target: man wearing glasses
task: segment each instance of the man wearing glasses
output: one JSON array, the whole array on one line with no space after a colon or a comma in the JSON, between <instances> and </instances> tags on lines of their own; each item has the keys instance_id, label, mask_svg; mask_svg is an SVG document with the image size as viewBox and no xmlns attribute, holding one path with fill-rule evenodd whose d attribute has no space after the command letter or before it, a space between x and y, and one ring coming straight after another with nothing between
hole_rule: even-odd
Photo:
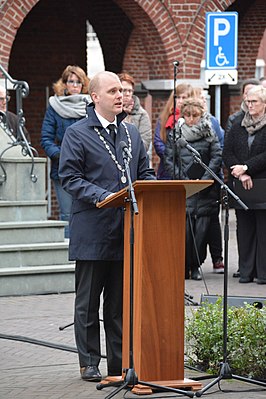
<instances>
[{"instance_id":1,"label":"man wearing glasses","mask_svg":"<svg viewBox=\"0 0 266 399\"><path fill-rule=\"evenodd\" d=\"M7 93L5 88L1 86L0 87L0 121L2 121L6 126L12 134L15 137L21 139L19 140L23 140L24 139L20 136L19 129L19 120L18 115L17 115L10 111L8 111L7 103L10 101L10 97ZM24 126L23 131L25 136L28 142L30 142L30 136L26 128Z\"/></svg>"}]
</instances>

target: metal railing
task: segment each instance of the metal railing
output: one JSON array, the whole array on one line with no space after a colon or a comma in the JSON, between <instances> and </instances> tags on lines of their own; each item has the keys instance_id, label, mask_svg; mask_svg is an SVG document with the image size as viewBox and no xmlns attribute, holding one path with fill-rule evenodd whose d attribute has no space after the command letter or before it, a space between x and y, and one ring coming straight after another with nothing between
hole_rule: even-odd
<instances>
[{"instance_id":1,"label":"metal railing","mask_svg":"<svg viewBox=\"0 0 266 399\"><path fill-rule=\"evenodd\" d=\"M13 79L4 68L0 64L0 70L4 78L6 92L8 91L8 87L7 82L9 81L13 86L13 88L16 92L16 112L18 119L18 124L17 128L16 137L12 135L12 132L9 127L8 120L8 112L0 111L0 123L10 140L7 147L1 152L0 157L0 166L3 173L1 177L0 184L7 180L7 174L2 161L3 155L10 149L16 146L21 146L21 152L23 156L29 156L31 159L31 166L30 177L33 182L37 182L37 177L34 173L34 155L38 156L37 150L31 146L26 137L24 132L25 120L22 105L22 99L28 96L29 92L29 84L25 81L21 81Z\"/></svg>"}]
</instances>

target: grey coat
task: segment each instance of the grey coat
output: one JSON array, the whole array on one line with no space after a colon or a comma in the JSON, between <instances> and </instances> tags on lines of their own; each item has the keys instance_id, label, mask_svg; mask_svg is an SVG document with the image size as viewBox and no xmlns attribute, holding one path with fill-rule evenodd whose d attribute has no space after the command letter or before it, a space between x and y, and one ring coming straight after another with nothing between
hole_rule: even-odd
<instances>
[{"instance_id":1,"label":"grey coat","mask_svg":"<svg viewBox=\"0 0 266 399\"><path fill-rule=\"evenodd\" d=\"M134 95L133 97L134 99L134 106L130 115L128 115L128 121L136 126L139 131L140 134L144 144L146 151L148 151L150 144L152 140L152 131L151 122L148 114L146 110L140 105L140 101L138 97Z\"/></svg>"}]
</instances>

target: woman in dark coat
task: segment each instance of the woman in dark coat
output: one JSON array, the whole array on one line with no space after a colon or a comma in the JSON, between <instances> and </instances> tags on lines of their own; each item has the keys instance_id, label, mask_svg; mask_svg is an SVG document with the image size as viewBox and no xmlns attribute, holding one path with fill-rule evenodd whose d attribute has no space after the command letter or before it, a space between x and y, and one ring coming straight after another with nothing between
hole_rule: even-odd
<instances>
[{"instance_id":1,"label":"woman in dark coat","mask_svg":"<svg viewBox=\"0 0 266 399\"><path fill-rule=\"evenodd\" d=\"M255 277L258 284L266 284L266 265L265 261L266 255L266 89L261 86L256 86L248 91L246 102L248 109L243 119L236 119L231 128L226 134L224 143L223 158L225 164L232 178L230 182L233 189L240 198L249 208L247 211L240 207L239 203L235 203L237 223L237 236L239 259L240 283L247 283L252 282Z\"/></svg>"},{"instance_id":2,"label":"woman in dark coat","mask_svg":"<svg viewBox=\"0 0 266 399\"><path fill-rule=\"evenodd\" d=\"M61 148L61 144L66 130L70 125L86 116L86 105L84 98L90 101L90 97L88 91L89 80L85 72L80 67L73 65L69 65L64 70L61 77L57 82L53 84L54 95L49 98L49 104L43 121L41 135L41 145L47 155L51 160L51 171L50 176L54 184L55 190L60 212L60 220L69 221L72 202L72 197L63 189L59 180L58 171L59 160ZM69 238L69 229L67 225L65 229L65 237Z\"/></svg>"},{"instance_id":3,"label":"woman in dark coat","mask_svg":"<svg viewBox=\"0 0 266 399\"><path fill-rule=\"evenodd\" d=\"M170 95L156 123L154 137L154 148L156 153L159 157L160 161L157 172L157 179L161 180L165 180L173 178L166 171L164 165L164 158L165 146L167 139L168 134L174 126L174 121L177 121L180 116L180 111L183 101L189 97L193 96L193 87L189 84L185 83L181 83L176 86L175 91L173 90ZM174 116L174 96L176 103L175 118Z\"/></svg>"},{"instance_id":4,"label":"woman in dark coat","mask_svg":"<svg viewBox=\"0 0 266 399\"><path fill-rule=\"evenodd\" d=\"M215 183L210 187L201 191L187 199L186 258L186 278L190 278L196 280L200 280L199 266L203 263L206 257L207 239L207 235L212 214L217 212L219 205L219 193L220 189L219 184ZM203 161L211 170L217 174L220 172L222 158L221 155L221 148L217 137L212 128L212 124L209 116L204 110L204 104L200 99L194 98L189 98L183 102L181 109L181 114L184 119L184 123L180 129L181 136L194 148L198 151ZM167 139L164 159L165 169L169 175L181 180L196 179L207 180L212 178L211 174L200 165L194 162L193 154L186 147L180 148L178 139L174 144L171 132Z\"/></svg>"}]
</instances>

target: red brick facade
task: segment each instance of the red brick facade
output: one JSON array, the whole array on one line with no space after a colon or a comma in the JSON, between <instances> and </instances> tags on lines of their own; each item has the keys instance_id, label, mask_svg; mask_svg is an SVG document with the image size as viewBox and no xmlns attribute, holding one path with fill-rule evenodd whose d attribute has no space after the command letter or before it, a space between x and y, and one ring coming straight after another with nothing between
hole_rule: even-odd
<instances>
[{"instance_id":1,"label":"red brick facade","mask_svg":"<svg viewBox=\"0 0 266 399\"><path fill-rule=\"evenodd\" d=\"M204 57L205 35L205 13L213 11L239 11L239 46L238 50L239 80L255 76L255 62L266 25L266 0L260 0L128 0L99 0L91 2L87 0L38 0L8 0L0 2L0 64L16 79L26 80L30 87L30 96L23 101L27 127L31 133L33 145L43 154L39 144L41 124L46 107L47 95L52 94L51 85L57 79L67 64L77 64L86 69L86 20L90 21L100 41L103 51L106 69L118 72L125 70L134 76L137 81L173 78L173 61L178 60L180 64L178 79L200 79L200 62ZM222 90L222 124L226 121L228 114L238 108L240 100L239 93L225 86ZM152 94L152 120L154 124L170 92Z\"/></svg>"}]
</instances>

